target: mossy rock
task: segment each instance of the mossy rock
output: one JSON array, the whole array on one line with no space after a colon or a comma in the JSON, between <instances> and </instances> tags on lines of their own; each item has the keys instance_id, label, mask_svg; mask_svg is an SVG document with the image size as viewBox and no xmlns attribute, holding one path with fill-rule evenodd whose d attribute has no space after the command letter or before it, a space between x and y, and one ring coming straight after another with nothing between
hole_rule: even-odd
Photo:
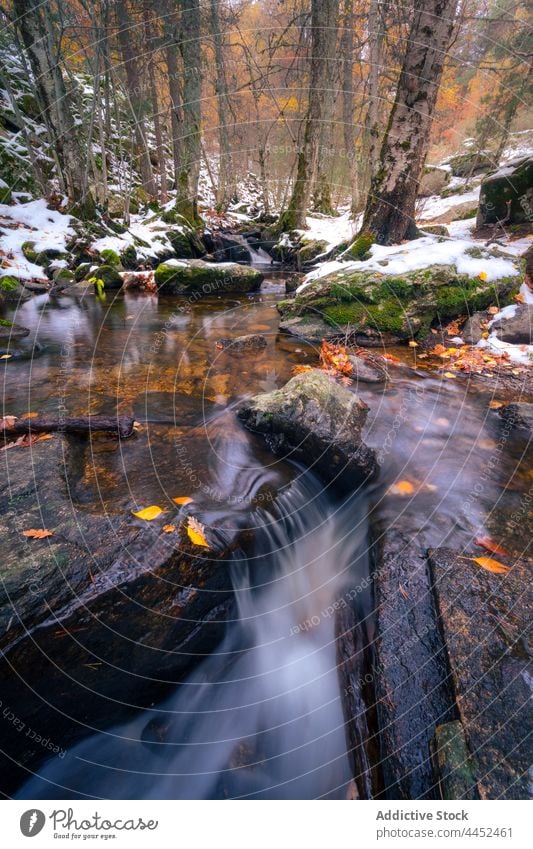
<instances>
[{"instance_id":1,"label":"mossy rock","mask_svg":"<svg viewBox=\"0 0 533 849\"><path fill-rule=\"evenodd\" d=\"M479 207L476 224L479 227L496 223L503 220L512 225L530 223L532 219L533 201L533 155L516 159L508 163L500 170L486 177L482 183L480 191Z\"/></svg>"},{"instance_id":2,"label":"mossy rock","mask_svg":"<svg viewBox=\"0 0 533 849\"><path fill-rule=\"evenodd\" d=\"M188 233L180 230L169 230L166 235L172 246L172 248L177 258L194 259L195 255Z\"/></svg>"},{"instance_id":3,"label":"mossy rock","mask_svg":"<svg viewBox=\"0 0 533 849\"><path fill-rule=\"evenodd\" d=\"M53 279L56 285L61 285L65 286L75 282L76 278L74 273L68 269L64 268L59 268L54 270L53 275Z\"/></svg>"},{"instance_id":4,"label":"mossy rock","mask_svg":"<svg viewBox=\"0 0 533 849\"><path fill-rule=\"evenodd\" d=\"M264 276L255 269L235 263L208 263L198 259L191 260L171 260L160 264L155 272L155 281L159 289L163 289L165 293L174 294L198 293L206 295L224 292L250 292L257 291L260 287Z\"/></svg>"},{"instance_id":5,"label":"mossy rock","mask_svg":"<svg viewBox=\"0 0 533 849\"><path fill-rule=\"evenodd\" d=\"M4 342L22 338L29 336L30 330L27 328L5 319L0 319L0 340Z\"/></svg>"},{"instance_id":6,"label":"mossy rock","mask_svg":"<svg viewBox=\"0 0 533 849\"><path fill-rule=\"evenodd\" d=\"M422 235L432 235L444 238L449 238L450 234L448 229L445 225L441 224L433 224L429 225L419 225Z\"/></svg>"},{"instance_id":7,"label":"mossy rock","mask_svg":"<svg viewBox=\"0 0 533 849\"><path fill-rule=\"evenodd\" d=\"M12 275L0 276L0 303L5 304L17 304L22 300L28 300L31 296L31 292L27 289L25 287L22 282Z\"/></svg>"},{"instance_id":8,"label":"mossy rock","mask_svg":"<svg viewBox=\"0 0 533 849\"><path fill-rule=\"evenodd\" d=\"M347 248L343 254L343 258L358 260L367 260L370 256L370 249L374 241L374 235L367 233L363 233L357 237L353 243Z\"/></svg>"},{"instance_id":9,"label":"mossy rock","mask_svg":"<svg viewBox=\"0 0 533 849\"><path fill-rule=\"evenodd\" d=\"M11 190L8 185L0 185L0 203L5 204L12 204L12 194Z\"/></svg>"},{"instance_id":10,"label":"mossy rock","mask_svg":"<svg viewBox=\"0 0 533 849\"><path fill-rule=\"evenodd\" d=\"M76 282L82 281L88 276L92 266L92 264L88 262L82 262L75 268L74 275Z\"/></svg>"},{"instance_id":11,"label":"mossy rock","mask_svg":"<svg viewBox=\"0 0 533 849\"><path fill-rule=\"evenodd\" d=\"M28 261L35 264L36 262L38 253L35 248L35 241L26 241L21 244L21 249L24 256Z\"/></svg>"},{"instance_id":12,"label":"mossy rock","mask_svg":"<svg viewBox=\"0 0 533 849\"><path fill-rule=\"evenodd\" d=\"M109 266L118 270L121 270L121 260L119 254L115 251L109 248L100 251L100 255L103 260L105 265Z\"/></svg>"},{"instance_id":13,"label":"mossy rock","mask_svg":"<svg viewBox=\"0 0 533 849\"><path fill-rule=\"evenodd\" d=\"M326 252L328 248L328 243L324 240L305 240L301 247L297 249L296 254L299 264L304 265L313 262L318 257Z\"/></svg>"},{"instance_id":14,"label":"mossy rock","mask_svg":"<svg viewBox=\"0 0 533 849\"><path fill-rule=\"evenodd\" d=\"M458 273L456 267L439 265L417 270L400 275L390 275L368 270L355 271L351 268L334 272L310 283L291 300L277 304L283 319L281 328L307 339L306 320L323 322L339 335L350 335L361 344L374 344L380 340L388 342L401 341L413 338L422 339L428 334L432 324L439 324L494 304L504 305L511 302L520 285L519 273L492 282Z\"/></svg>"},{"instance_id":15,"label":"mossy rock","mask_svg":"<svg viewBox=\"0 0 533 849\"><path fill-rule=\"evenodd\" d=\"M109 265L102 265L94 270L90 276L103 280L105 288L108 289L116 290L121 288L123 283L122 278L117 269Z\"/></svg>"},{"instance_id":16,"label":"mossy rock","mask_svg":"<svg viewBox=\"0 0 533 849\"><path fill-rule=\"evenodd\" d=\"M17 105L22 113L34 120L41 120L41 112L36 97L30 93L24 93L17 98Z\"/></svg>"},{"instance_id":17,"label":"mossy rock","mask_svg":"<svg viewBox=\"0 0 533 849\"><path fill-rule=\"evenodd\" d=\"M473 151L455 156L448 160L448 164L451 169L452 175L456 177L465 177L489 171L494 168L495 164L494 159L487 153L480 151Z\"/></svg>"},{"instance_id":18,"label":"mossy rock","mask_svg":"<svg viewBox=\"0 0 533 849\"><path fill-rule=\"evenodd\" d=\"M120 262L124 269L129 270L134 270L138 267L138 263L137 252L133 245L129 245L120 252Z\"/></svg>"}]
</instances>

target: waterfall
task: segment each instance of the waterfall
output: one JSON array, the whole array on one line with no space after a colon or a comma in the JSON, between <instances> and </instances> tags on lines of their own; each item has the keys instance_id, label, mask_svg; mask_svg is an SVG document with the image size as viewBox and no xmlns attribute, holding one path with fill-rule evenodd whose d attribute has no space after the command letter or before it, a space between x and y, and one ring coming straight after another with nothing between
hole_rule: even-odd
<instances>
[{"instance_id":1,"label":"waterfall","mask_svg":"<svg viewBox=\"0 0 533 849\"><path fill-rule=\"evenodd\" d=\"M130 722L89 737L69 751L64 759L51 761L19 791L19 798L281 798L291 799L346 798L351 780L337 668L334 605L366 572L366 514L361 501L354 498L338 504L309 472L303 474L283 492L268 510L257 510L251 516L255 532L255 551L247 558L237 555L231 564L236 613L217 652L202 661L165 702Z\"/></svg>"}]
</instances>

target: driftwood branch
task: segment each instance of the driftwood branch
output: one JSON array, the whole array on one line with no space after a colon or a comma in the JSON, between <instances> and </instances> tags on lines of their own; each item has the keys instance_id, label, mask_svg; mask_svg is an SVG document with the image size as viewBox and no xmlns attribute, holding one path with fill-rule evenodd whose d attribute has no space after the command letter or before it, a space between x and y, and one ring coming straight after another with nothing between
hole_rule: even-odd
<instances>
[{"instance_id":1,"label":"driftwood branch","mask_svg":"<svg viewBox=\"0 0 533 849\"><path fill-rule=\"evenodd\" d=\"M121 416L115 417L111 416L95 415L80 417L65 417L55 416L20 419L12 417L8 417L1 422L1 432L7 435L11 435L31 433L47 433L56 432L70 434L87 435L97 432L113 433L122 438L129 438L134 432L134 421L133 417Z\"/></svg>"}]
</instances>

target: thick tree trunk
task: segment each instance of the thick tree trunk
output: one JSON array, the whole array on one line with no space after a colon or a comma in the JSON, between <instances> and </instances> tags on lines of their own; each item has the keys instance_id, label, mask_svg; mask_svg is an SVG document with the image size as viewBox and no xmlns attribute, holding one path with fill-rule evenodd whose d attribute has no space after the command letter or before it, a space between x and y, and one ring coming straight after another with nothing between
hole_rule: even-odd
<instances>
[{"instance_id":1,"label":"thick tree trunk","mask_svg":"<svg viewBox=\"0 0 533 849\"><path fill-rule=\"evenodd\" d=\"M181 10L181 34L179 46L183 63L183 93L180 156L179 168L176 177L176 210L195 225L198 221L197 195L201 153L201 91L202 87L201 60L200 0L180 0Z\"/></svg>"},{"instance_id":2,"label":"thick tree trunk","mask_svg":"<svg viewBox=\"0 0 533 849\"><path fill-rule=\"evenodd\" d=\"M353 0L345 0L345 5L343 19L343 31L341 41L342 69L342 113L344 144L348 163L350 184L350 207L352 215L357 214L359 203L359 177L356 144L358 136L354 122L353 58L354 48L354 27Z\"/></svg>"},{"instance_id":3,"label":"thick tree trunk","mask_svg":"<svg viewBox=\"0 0 533 849\"><path fill-rule=\"evenodd\" d=\"M369 187L376 172L379 153L379 143L381 136L379 124L380 104L379 91L380 68L382 63L383 41L383 24L380 0L371 0L368 17L368 54L369 70L367 84L368 107L365 122L364 139L365 161L365 191Z\"/></svg>"},{"instance_id":4,"label":"thick tree trunk","mask_svg":"<svg viewBox=\"0 0 533 849\"><path fill-rule=\"evenodd\" d=\"M155 49L155 44L152 23L152 0L143 0L143 12L146 44L149 52L148 65L148 70L154 127L159 175L159 190L161 203L166 203L168 199L168 194L166 164L166 156L163 138L155 73L154 53Z\"/></svg>"},{"instance_id":5,"label":"thick tree trunk","mask_svg":"<svg viewBox=\"0 0 533 849\"><path fill-rule=\"evenodd\" d=\"M292 195L287 211L280 217L279 230L288 230L305 227L311 193L317 173L323 124L331 113L327 104L332 97L331 87L332 69L336 55L336 41L339 0L312 0L311 29L312 27L310 69L309 100L302 145L297 157L297 173Z\"/></svg>"},{"instance_id":6,"label":"thick tree trunk","mask_svg":"<svg viewBox=\"0 0 533 849\"><path fill-rule=\"evenodd\" d=\"M134 31L128 9L125 0L116 0L116 12L118 29L117 36L121 51L126 75L126 89L134 123L135 145L134 156L139 168L143 188L151 198L156 198L156 189L146 138L144 97L139 68L136 59L132 40Z\"/></svg>"},{"instance_id":7,"label":"thick tree trunk","mask_svg":"<svg viewBox=\"0 0 533 849\"><path fill-rule=\"evenodd\" d=\"M13 7L16 18L16 24L28 55L34 79L35 92L60 169L59 176L73 211L81 217L90 218L94 216L95 210L94 200L86 185L85 157L79 140L70 100L59 62L61 51L49 0L14 0Z\"/></svg>"},{"instance_id":8,"label":"thick tree trunk","mask_svg":"<svg viewBox=\"0 0 533 849\"><path fill-rule=\"evenodd\" d=\"M395 244L417 231L414 218L418 186L427 153L432 119L447 50L452 36L458 0L429 0L416 9L394 103L381 150L378 170L372 181L363 220L362 232L371 233L379 244Z\"/></svg>"},{"instance_id":9,"label":"thick tree trunk","mask_svg":"<svg viewBox=\"0 0 533 849\"><path fill-rule=\"evenodd\" d=\"M231 113L231 105L229 99L227 82L223 39L220 21L220 0L211 0L210 4L211 18L211 26L213 38L216 67L216 90L218 101L219 138L219 174L216 201L218 209L225 209L235 193L235 173L232 160L232 155L230 142L228 117Z\"/></svg>"}]
</instances>

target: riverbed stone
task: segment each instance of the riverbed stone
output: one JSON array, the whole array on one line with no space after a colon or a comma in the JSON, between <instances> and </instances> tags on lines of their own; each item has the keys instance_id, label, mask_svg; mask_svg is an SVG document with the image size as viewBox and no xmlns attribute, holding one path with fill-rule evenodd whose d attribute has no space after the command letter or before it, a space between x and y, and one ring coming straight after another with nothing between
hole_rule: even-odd
<instances>
[{"instance_id":1,"label":"riverbed stone","mask_svg":"<svg viewBox=\"0 0 533 849\"><path fill-rule=\"evenodd\" d=\"M232 353L240 353L248 351L254 351L256 352L264 350L267 346L267 340L265 336L261 334L250 334L232 338L222 338L217 340L217 346Z\"/></svg>"},{"instance_id":2,"label":"riverbed stone","mask_svg":"<svg viewBox=\"0 0 533 849\"><path fill-rule=\"evenodd\" d=\"M448 164L454 177L466 177L481 173L486 172L494 168L496 163L491 155L483 151L470 151L466 153L456 155L448 160Z\"/></svg>"},{"instance_id":3,"label":"riverbed stone","mask_svg":"<svg viewBox=\"0 0 533 849\"><path fill-rule=\"evenodd\" d=\"M476 345L483 338L483 334L487 331L487 327L489 320L487 313L482 311L474 312L467 320L461 331L461 337L467 345Z\"/></svg>"},{"instance_id":4,"label":"riverbed stone","mask_svg":"<svg viewBox=\"0 0 533 849\"><path fill-rule=\"evenodd\" d=\"M523 402L516 402L504 405L499 411L499 413L506 423L517 429L531 433L533 432L533 403Z\"/></svg>"},{"instance_id":5,"label":"riverbed stone","mask_svg":"<svg viewBox=\"0 0 533 849\"><path fill-rule=\"evenodd\" d=\"M238 415L249 430L262 434L272 451L294 461L302 462L320 476L326 483L349 491L372 479L377 469L375 454L363 441L362 432L369 408L355 394L317 369L292 377L281 389L256 396L244 402L238 410Z\"/></svg>"},{"instance_id":6,"label":"riverbed stone","mask_svg":"<svg viewBox=\"0 0 533 849\"><path fill-rule=\"evenodd\" d=\"M334 335L350 339L360 345L388 344L414 338L421 340L427 336L433 324L446 323L462 315L483 309L495 302L504 305L511 302L520 285L520 277L518 272L491 282L461 274L451 265L436 265L398 275L388 274L366 269L359 270L353 267L338 270L311 281L290 300L281 301L277 306L282 318L281 329L304 336L306 322L323 322Z\"/></svg>"},{"instance_id":7,"label":"riverbed stone","mask_svg":"<svg viewBox=\"0 0 533 849\"><path fill-rule=\"evenodd\" d=\"M473 759L474 771L482 799L525 799L529 797L528 774L533 758L533 748L527 734L530 719L531 681L531 657L527 644L527 633L530 626L533 604L530 580L531 564L517 559L506 574L494 574L450 549L443 548L430 551L430 560L438 609L443 630L459 715Z\"/></svg>"},{"instance_id":8,"label":"riverbed stone","mask_svg":"<svg viewBox=\"0 0 533 849\"><path fill-rule=\"evenodd\" d=\"M223 292L231 292L242 293L258 291L263 280L263 274L256 269L235 263L209 263L199 259L194 260L169 260L159 265L155 272L155 281L159 289L168 294L190 294L195 293L208 295Z\"/></svg>"}]
</instances>

